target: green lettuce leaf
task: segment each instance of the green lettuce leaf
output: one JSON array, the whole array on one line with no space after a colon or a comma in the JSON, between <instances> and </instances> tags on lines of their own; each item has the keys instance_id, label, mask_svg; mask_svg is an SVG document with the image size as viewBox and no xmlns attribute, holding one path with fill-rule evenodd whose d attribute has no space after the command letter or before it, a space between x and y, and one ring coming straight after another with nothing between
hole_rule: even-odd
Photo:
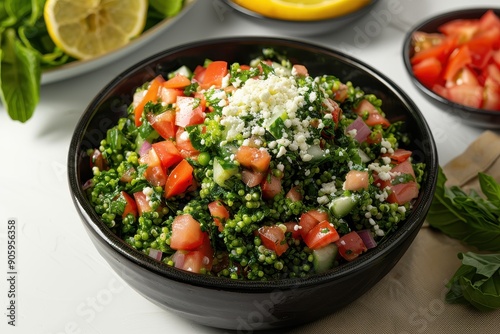
<instances>
[{"instance_id":1,"label":"green lettuce leaf","mask_svg":"<svg viewBox=\"0 0 500 334\"><path fill-rule=\"evenodd\" d=\"M458 257L462 260L462 264L448 283L446 287L450 289L446 296L446 301L450 303L456 303L469 304L481 311L490 311L500 309L500 254L478 254L471 252L459 253Z\"/></svg>"},{"instance_id":2,"label":"green lettuce leaf","mask_svg":"<svg viewBox=\"0 0 500 334\"><path fill-rule=\"evenodd\" d=\"M18 121L25 122L30 119L39 101L41 73L40 62L36 52L24 46L18 39L13 28L9 28L2 33L1 42L1 50L0 55L1 59L0 68L0 97L11 118Z\"/></svg>"},{"instance_id":3,"label":"green lettuce leaf","mask_svg":"<svg viewBox=\"0 0 500 334\"><path fill-rule=\"evenodd\" d=\"M468 194L464 192L461 188L455 186L447 187L445 185L447 178L440 167L438 177L435 194L427 218L427 222L433 227L452 237L484 251L491 251L495 252L500 251L500 204L498 200L500 186L491 178L484 174L478 174L481 186L481 191L485 194L486 198L481 197L480 195L473 191Z\"/></svg>"}]
</instances>

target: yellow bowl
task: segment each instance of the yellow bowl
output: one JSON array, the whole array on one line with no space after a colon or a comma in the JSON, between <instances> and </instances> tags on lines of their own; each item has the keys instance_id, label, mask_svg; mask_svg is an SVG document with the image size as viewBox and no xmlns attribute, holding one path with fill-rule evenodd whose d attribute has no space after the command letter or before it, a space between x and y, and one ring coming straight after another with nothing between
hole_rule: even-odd
<instances>
[{"instance_id":1,"label":"yellow bowl","mask_svg":"<svg viewBox=\"0 0 500 334\"><path fill-rule=\"evenodd\" d=\"M243 0L223 0L224 3L233 10L245 17L261 25L265 25L277 30L295 35L312 35L323 34L343 27L367 14L378 1L376 0L349 0L353 2L359 1L360 5L355 7L341 7L337 10L328 12L328 11L321 13L315 8L304 10L298 16L292 12L285 13L272 5L270 1L266 0L251 1ZM262 7L257 10L253 10L261 2L267 3L266 9L261 11ZM243 4L251 4L248 6L243 6Z\"/></svg>"}]
</instances>

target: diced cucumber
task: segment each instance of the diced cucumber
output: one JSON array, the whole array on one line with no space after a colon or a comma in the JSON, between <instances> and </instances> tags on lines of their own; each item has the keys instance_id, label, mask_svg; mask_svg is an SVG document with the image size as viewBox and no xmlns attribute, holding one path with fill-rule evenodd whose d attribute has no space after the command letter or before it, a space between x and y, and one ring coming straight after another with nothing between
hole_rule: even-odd
<instances>
[{"instance_id":1,"label":"diced cucumber","mask_svg":"<svg viewBox=\"0 0 500 334\"><path fill-rule=\"evenodd\" d=\"M325 153L323 149L318 145L311 145L306 152L312 156L312 161L318 160L324 157L325 155Z\"/></svg>"},{"instance_id":2,"label":"diced cucumber","mask_svg":"<svg viewBox=\"0 0 500 334\"><path fill-rule=\"evenodd\" d=\"M371 160L369 156L362 150L358 148L358 152L362 162L365 163L370 162Z\"/></svg>"},{"instance_id":3,"label":"diced cucumber","mask_svg":"<svg viewBox=\"0 0 500 334\"><path fill-rule=\"evenodd\" d=\"M324 272L332 267L338 253L338 248L335 243L331 243L321 248L313 250L313 265L316 272L320 273Z\"/></svg>"},{"instance_id":4,"label":"diced cucumber","mask_svg":"<svg viewBox=\"0 0 500 334\"><path fill-rule=\"evenodd\" d=\"M227 180L238 172L238 167L232 163L223 160L219 158L215 158L213 166L213 179L219 186L224 187L225 185L225 181Z\"/></svg>"},{"instance_id":5,"label":"diced cucumber","mask_svg":"<svg viewBox=\"0 0 500 334\"><path fill-rule=\"evenodd\" d=\"M172 73L172 77L176 75L174 74L179 74L189 78L191 77L193 73L192 72L187 66L184 65L180 67Z\"/></svg>"},{"instance_id":6,"label":"diced cucumber","mask_svg":"<svg viewBox=\"0 0 500 334\"><path fill-rule=\"evenodd\" d=\"M284 121L288 118L288 114L285 112L281 113L277 113L273 114L271 118L270 117L269 122L266 122L267 126L265 126L266 130L267 130L277 139L282 138L285 127Z\"/></svg>"},{"instance_id":7,"label":"diced cucumber","mask_svg":"<svg viewBox=\"0 0 500 334\"><path fill-rule=\"evenodd\" d=\"M341 218L345 216L353 209L357 202L357 198L355 196L351 195L343 195L345 196L338 197L333 200L330 204L330 209L333 215L337 218Z\"/></svg>"}]
</instances>

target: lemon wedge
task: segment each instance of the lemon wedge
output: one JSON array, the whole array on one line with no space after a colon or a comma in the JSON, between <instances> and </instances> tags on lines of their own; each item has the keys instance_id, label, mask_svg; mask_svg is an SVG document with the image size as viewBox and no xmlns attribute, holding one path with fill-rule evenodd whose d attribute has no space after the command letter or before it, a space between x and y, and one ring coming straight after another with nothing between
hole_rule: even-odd
<instances>
[{"instance_id":1,"label":"lemon wedge","mask_svg":"<svg viewBox=\"0 0 500 334\"><path fill-rule=\"evenodd\" d=\"M143 30L145 25L148 7L148 0L47 0L44 9L44 19L50 36L56 45L69 55L77 59L89 59L102 55L125 45L132 39L140 34Z\"/></svg>"},{"instance_id":2,"label":"lemon wedge","mask_svg":"<svg viewBox=\"0 0 500 334\"><path fill-rule=\"evenodd\" d=\"M371 0L231 0L235 3L247 9L255 12L267 17L278 19L301 21L306 21L327 19L342 16L354 12L371 3Z\"/></svg>"}]
</instances>

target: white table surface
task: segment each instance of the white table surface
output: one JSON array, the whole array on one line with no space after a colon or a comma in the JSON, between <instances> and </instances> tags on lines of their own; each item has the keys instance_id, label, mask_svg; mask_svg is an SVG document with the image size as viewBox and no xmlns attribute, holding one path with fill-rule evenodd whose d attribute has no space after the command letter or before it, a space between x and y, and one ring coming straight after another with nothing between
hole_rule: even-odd
<instances>
[{"instance_id":1,"label":"white table surface","mask_svg":"<svg viewBox=\"0 0 500 334\"><path fill-rule=\"evenodd\" d=\"M109 333L134 334L143 330L162 333L227 333L227 331L199 326L155 306L125 284L111 269L99 255L88 238L70 197L66 171L68 147L73 130L83 110L100 89L115 76L128 67L150 55L176 45L208 38L237 35L288 36L256 24L223 6L219 0L200 0L196 6L164 34L151 41L143 48L111 64L83 75L43 86L41 90L41 99L32 119L24 124L10 120L4 108L0 105L0 146L3 153L0 166L0 266L7 276L7 220L14 217L18 223L18 251L17 312L16 327L8 326L6 314L8 286L5 278L0 279L1 333L38 333L42 334L79 333ZM405 23L413 23L438 12L472 6L500 6L499 0L480 1L460 0L382 0L370 14L347 27L321 36L298 37L314 43L339 49L371 65L396 82L414 101L425 116L435 137L441 165L445 163L465 149L483 130L469 126L461 120L434 106L424 99L413 85L405 71L401 57ZM379 25L370 38L361 40L359 33ZM393 16L388 10L389 4L401 9L402 13ZM374 14L386 13L385 22L376 20Z\"/></svg>"}]
</instances>

